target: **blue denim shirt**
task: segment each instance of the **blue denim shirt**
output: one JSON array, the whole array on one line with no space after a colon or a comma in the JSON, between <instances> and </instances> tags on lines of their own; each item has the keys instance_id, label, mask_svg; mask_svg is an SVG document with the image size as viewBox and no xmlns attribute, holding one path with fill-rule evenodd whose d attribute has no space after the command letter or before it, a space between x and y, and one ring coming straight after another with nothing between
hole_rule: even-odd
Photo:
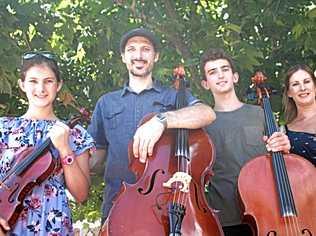
<instances>
[{"instance_id":1,"label":"blue denim shirt","mask_svg":"<svg viewBox=\"0 0 316 236\"><path fill-rule=\"evenodd\" d=\"M103 199L103 221L107 216L112 205L112 201L116 194L120 189L121 182L135 183L135 176L128 168L128 143L132 138L142 118L147 114L154 112L162 112L174 109L176 94L176 90L163 86L157 81L155 81L152 88L145 90L138 94L130 90L126 83L123 89L105 94L99 99L96 105L88 131L92 136L96 142L96 147L107 150L107 159L105 169L104 179L106 183ZM200 102L188 91L187 100L190 105Z\"/></svg>"}]
</instances>

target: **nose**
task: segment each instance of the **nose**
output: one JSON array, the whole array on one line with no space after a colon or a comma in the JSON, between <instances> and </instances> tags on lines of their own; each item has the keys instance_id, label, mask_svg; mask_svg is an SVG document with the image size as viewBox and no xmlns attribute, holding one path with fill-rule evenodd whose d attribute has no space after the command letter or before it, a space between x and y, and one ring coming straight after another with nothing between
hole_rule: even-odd
<instances>
[{"instance_id":1,"label":"nose","mask_svg":"<svg viewBox=\"0 0 316 236\"><path fill-rule=\"evenodd\" d=\"M45 83L43 82L39 82L37 85L37 90L42 93L43 92L45 91Z\"/></svg>"},{"instance_id":2,"label":"nose","mask_svg":"<svg viewBox=\"0 0 316 236\"><path fill-rule=\"evenodd\" d=\"M304 83L300 83L300 90L304 91L305 89L306 91L306 87Z\"/></svg>"},{"instance_id":3,"label":"nose","mask_svg":"<svg viewBox=\"0 0 316 236\"><path fill-rule=\"evenodd\" d=\"M135 49L134 55L134 59L142 59L142 50L137 49L136 51Z\"/></svg>"},{"instance_id":4,"label":"nose","mask_svg":"<svg viewBox=\"0 0 316 236\"><path fill-rule=\"evenodd\" d=\"M220 68L218 71L218 78L223 78L224 76L224 74L222 70Z\"/></svg>"}]
</instances>

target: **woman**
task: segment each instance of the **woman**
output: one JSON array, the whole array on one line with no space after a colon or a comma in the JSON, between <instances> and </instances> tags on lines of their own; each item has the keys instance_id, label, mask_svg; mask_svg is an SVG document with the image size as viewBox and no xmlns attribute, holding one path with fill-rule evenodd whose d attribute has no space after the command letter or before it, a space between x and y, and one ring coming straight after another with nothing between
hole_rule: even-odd
<instances>
[{"instance_id":1,"label":"woman","mask_svg":"<svg viewBox=\"0 0 316 236\"><path fill-rule=\"evenodd\" d=\"M287 123L286 128L287 134L290 140L291 146L291 150L289 151L304 157L316 166L316 97L315 99L316 91L316 78L311 69L305 65L297 65L290 68L286 74L285 85L283 96L283 101L286 123Z\"/></svg>"},{"instance_id":2,"label":"woman","mask_svg":"<svg viewBox=\"0 0 316 236\"><path fill-rule=\"evenodd\" d=\"M55 115L53 108L53 104L57 93L61 88L63 83L54 54L47 52L30 52L23 55L21 70L21 77L18 83L21 90L25 93L28 100L28 108L25 114L20 117L4 117L0 118L0 176L3 177L15 163L17 154L30 146L36 146L41 143L49 136L54 146L51 149L52 156L57 159L60 164L51 175L51 176L38 186L37 184L23 202L24 208L16 224L10 229L5 219L0 219L0 224L5 231L9 231L11 235L73 235L71 215L66 194L66 187L78 202L82 202L87 199L90 185L88 160L89 158L89 150L95 146L91 137L82 127L78 125L72 130Z\"/></svg>"}]
</instances>

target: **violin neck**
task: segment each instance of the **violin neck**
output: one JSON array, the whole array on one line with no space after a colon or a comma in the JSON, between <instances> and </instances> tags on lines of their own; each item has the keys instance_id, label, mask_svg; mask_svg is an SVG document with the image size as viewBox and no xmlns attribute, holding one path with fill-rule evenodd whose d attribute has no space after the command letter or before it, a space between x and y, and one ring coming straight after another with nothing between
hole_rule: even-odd
<instances>
[{"instance_id":1,"label":"violin neck","mask_svg":"<svg viewBox=\"0 0 316 236\"><path fill-rule=\"evenodd\" d=\"M13 171L18 175L24 172L33 162L45 152L47 152L52 144L51 140L52 139L48 138L42 143L25 158L13 169L11 170Z\"/></svg>"}]
</instances>

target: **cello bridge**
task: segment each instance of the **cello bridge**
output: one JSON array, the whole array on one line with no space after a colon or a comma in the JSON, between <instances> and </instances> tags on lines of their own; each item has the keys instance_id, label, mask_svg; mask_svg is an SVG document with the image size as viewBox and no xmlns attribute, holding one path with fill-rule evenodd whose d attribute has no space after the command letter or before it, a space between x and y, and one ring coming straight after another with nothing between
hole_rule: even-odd
<instances>
[{"instance_id":1,"label":"cello bridge","mask_svg":"<svg viewBox=\"0 0 316 236\"><path fill-rule=\"evenodd\" d=\"M163 187L172 188L172 184L178 182L182 183L178 187L181 192L185 192L185 193L189 192L189 185L191 181L192 177L187 173L183 172L177 172L173 174L173 175L167 182L163 183Z\"/></svg>"}]
</instances>

